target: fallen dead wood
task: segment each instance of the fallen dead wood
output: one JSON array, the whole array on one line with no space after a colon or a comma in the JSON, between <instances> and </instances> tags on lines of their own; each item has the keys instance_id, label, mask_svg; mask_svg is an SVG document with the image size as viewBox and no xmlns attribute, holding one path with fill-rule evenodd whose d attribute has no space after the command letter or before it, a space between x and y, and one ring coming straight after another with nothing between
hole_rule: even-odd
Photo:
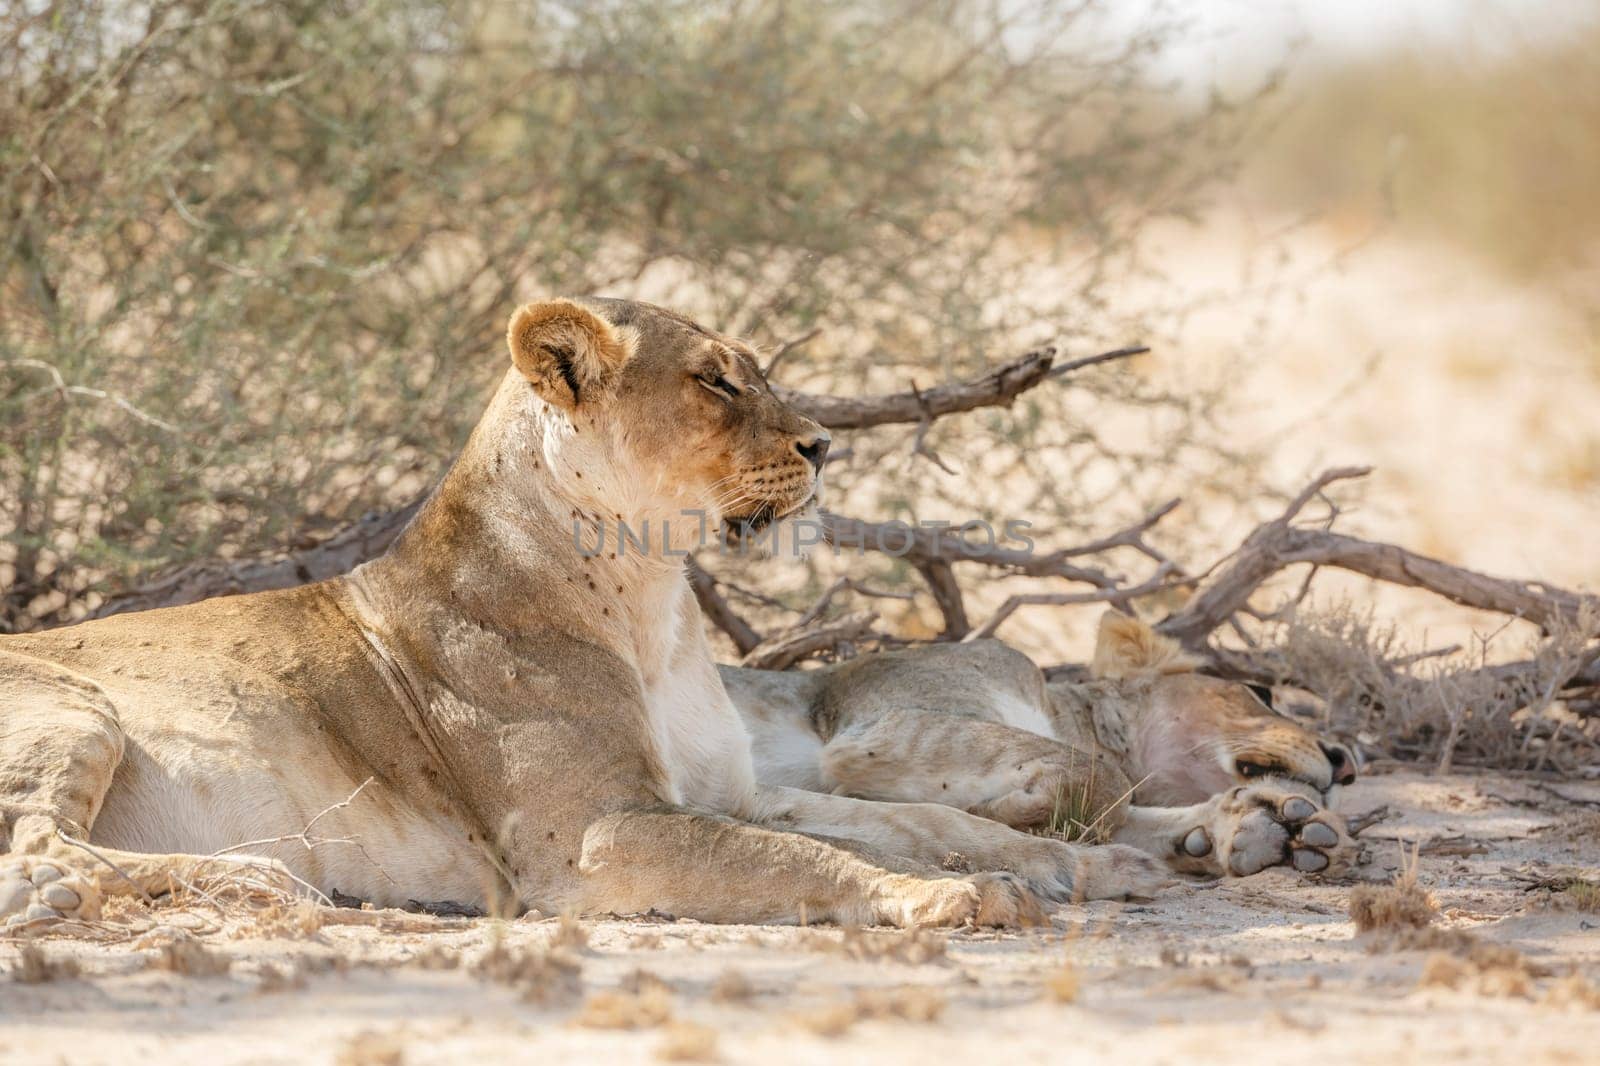
<instances>
[{"instance_id":1,"label":"fallen dead wood","mask_svg":"<svg viewBox=\"0 0 1600 1066\"><path fill-rule=\"evenodd\" d=\"M917 424L939 417L984 407L1009 405L1018 395L1048 380L1085 368L1148 352L1147 347L1129 347L1099 354L1052 367L1056 349L1048 346L1029 353L978 378L919 390L914 384L908 392L856 398L802 392L773 385L773 393L830 429L849 430L894 423Z\"/></svg>"},{"instance_id":2,"label":"fallen dead wood","mask_svg":"<svg viewBox=\"0 0 1600 1066\"><path fill-rule=\"evenodd\" d=\"M742 658L740 665L759 669L782 670L824 651L832 651L843 645L862 641L871 636L878 616L869 610L849 613L832 620L795 628L767 639Z\"/></svg>"},{"instance_id":3,"label":"fallen dead wood","mask_svg":"<svg viewBox=\"0 0 1600 1066\"><path fill-rule=\"evenodd\" d=\"M179 605L219 596L293 587L339 575L382 553L411 519L421 505L420 498L392 511L370 513L349 527L312 546L264 557L239 560L218 560L186 565L155 577L133 589L109 597L90 616L95 617Z\"/></svg>"},{"instance_id":4,"label":"fallen dead wood","mask_svg":"<svg viewBox=\"0 0 1600 1066\"><path fill-rule=\"evenodd\" d=\"M1392 584L1422 589L1464 606L1527 620L1548 631L1555 626L1574 623L1583 610L1600 610L1600 597L1582 595L1539 582L1501 578L1481 574L1389 544L1375 542L1322 529L1301 528L1291 524L1308 503L1334 482L1366 476L1368 468L1341 468L1325 472L1295 498L1281 516L1253 531L1229 561L1182 610L1160 624L1158 629L1192 647L1200 647L1206 636L1248 606L1251 596L1276 573L1299 564L1339 568Z\"/></svg>"}]
</instances>

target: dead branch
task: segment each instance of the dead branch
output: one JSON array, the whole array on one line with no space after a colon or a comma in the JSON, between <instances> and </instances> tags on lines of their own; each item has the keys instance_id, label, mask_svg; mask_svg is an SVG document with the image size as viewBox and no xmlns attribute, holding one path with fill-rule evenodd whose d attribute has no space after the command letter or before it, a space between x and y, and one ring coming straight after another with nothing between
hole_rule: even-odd
<instances>
[{"instance_id":1,"label":"dead branch","mask_svg":"<svg viewBox=\"0 0 1600 1066\"><path fill-rule=\"evenodd\" d=\"M1540 582L1500 578L1478 573L1395 546L1319 529L1297 527L1291 524L1308 503L1336 481L1365 476L1369 468L1341 468L1325 472L1295 498L1281 516L1254 529L1228 562L1184 608L1161 623L1157 628L1193 648L1200 648L1209 634L1248 606L1251 596L1276 573L1298 564L1339 568L1391 584L1423 589L1463 606L1524 619L1546 630L1576 620L1584 606L1600 610L1600 597L1581 595Z\"/></svg>"},{"instance_id":2,"label":"dead branch","mask_svg":"<svg viewBox=\"0 0 1600 1066\"><path fill-rule=\"evenodd\" d=\"M1027 549L1003 547L996 543L968 543L957 529L928 524L914 525L903 522L871 522L834 514L823 514L825 542L837 550L856 550L877 552L904 559L913 566L967 562L979 563L1022 576L1057 577L1106 589L1117 589L1121 580L1098 569L1076 566L1066 561L1083 552L1070 548L1039 555Z\"/></svg>"},{"instance_id":3,"label":"dead branch","mask_svg":"<svg viewBox=\"0 0 1600 1066\"><path fill-rule=\"evenodd\" d=\"M914 598L913 594L876 589L848 577L839 577L829 587L801 616L795 624L797 627L809 625L822 617L836 596L841 592L850 591L866 597L896 599L911 602Z\"/></svg>"},{"instance_id":4,"label":"dead branch","mask_svg":"<svg viewBox=\"0 0 1600 1066\"><path fill-rule=\"evenodd\" d=\"M1189 583L1187 579L1180 577L1174 581L1169 564L1162 564L1151 578L1135 586L1081 593L1034 593L1013 595L1003 602L988 620L963 638L968 641L992 637L1001 625L1021 607L1042 605L1057 606L1107 603L1126 613L1132 613L1132 600L1181 587Z\"/></svg>"},{"instance_id":5,"label":"dead branch","mask_svg":"<svg viewBox=\"0 0 1600 1066\"><path fill-rule=\"evenodd\" d=\"M1073 361L1051 370L1056 349L1048 347L1035 350L978 378L926 389L868 397L846 397L808 393L773 385L773 393L830 429L858 429L887 424L919 424L924 420L983 407L1009 405L1017 396L1047 380L1090 366L1130 357L1149 350L1142 347L1124 348Z\"/></svg>"},{"instance_id":6,"label":"dead branch","mask_svg":"<svg viewBox=\"0 0 1600 1066\"><path fill-rule=\"evenodd\" d=\"M718 590L719 582L691 557L687 565L688 578L702 611L708 619L731 639L741 656L748 655L762 643L762 637L747 620L733 610Z\"/></svg>"},{"instance_id":7,"label":"dead branch","mask_svg":"<svg viewBox=\"0 0 1600 1066\"><path fill-rule=\"evenodd\" d=\"M783 670L805 659L836 648L842 644L862 640L871 636L878 616L874 612L863 611L849 613L824 623L808 627L798 627L767 639L742 658L740 665L750 668Z\"/></svg>"},{"instance_id":8,"label":"dead branch","mask_svg":"<svg viewBox=\"0 0 1600 1066\"><path fill-rule=\"evenodd\" d=\"M184 604L218 596L292 587L337 576L382 553L412 518L422 503L421 498L393 511L369 513L354 524L313 546L261 558L241 560L217 560L183 566L158 576L129 591L108 598L89 617L105 617L110 615Z\"/></svg>"}]
</instances>

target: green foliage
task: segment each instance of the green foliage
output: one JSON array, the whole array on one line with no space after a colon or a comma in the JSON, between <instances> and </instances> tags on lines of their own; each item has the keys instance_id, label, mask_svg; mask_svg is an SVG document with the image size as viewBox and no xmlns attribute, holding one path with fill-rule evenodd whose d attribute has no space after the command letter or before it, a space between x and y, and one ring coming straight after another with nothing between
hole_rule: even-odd
<instances>
[{"instance_id":1,"label":"green foliage","mask_svg":"<svg viewBox=\"0 0 1600 1066\"><path fill-rule=\"evenodd\" d=\"M539 294L600 292L658 298L769 345L821 326L826 333L786 370L813 388L937 380L1016 353L1024 338L1096 336L1114 326L1103 291L1132 261L1139 229L1154 216L1188 209L1212 172L1218 115L1162 118L1144 71L1166 38L1161 25L1141 26L1106 45L1096 4L1043 0L1014 4L752 0L572 3L473 0L20 0L0 13L0 628L26 627L81 614L87 596L151 567L287 544L413 495L435 477L476 417L487 385L503 368L500 333L514 303ZM997 421L977 435L1030 446L1012 423Z\"/></svg>"}]
</instances>

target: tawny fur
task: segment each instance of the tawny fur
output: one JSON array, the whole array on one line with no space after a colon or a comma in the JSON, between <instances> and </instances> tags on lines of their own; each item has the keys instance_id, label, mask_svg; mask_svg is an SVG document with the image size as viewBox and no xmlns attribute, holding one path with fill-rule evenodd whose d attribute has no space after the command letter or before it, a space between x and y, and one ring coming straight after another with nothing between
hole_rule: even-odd
<instances>
[{"instance_id":1,"label":"tawny fur","mask_svg":"<svg viewBox=\"0 0 1600 1066\"><path fill-rule=\"evenodd\" d=\"M704 920L1010 924L1039 917L1038 897L1115 896L1152 889L1166 874L1133 849L1088 849L1033 837L941 804L888 805L758 783L745 725L721 686L679 554L700 534L685 514L758 523L796 511L814 497L820 428L774 398L747 347L661 308L615 300L534 304L514 314L507 332L512 365L455 465L390 551L346 576L298 589L226 598L0 640L0 853L0 922L93 916L104 893L157 892L216 863L211 852L291 834L369 781L352 803L321 820L317 834L346 844L259 846L310 885L388 904L433 900L595 912L659 909ZM962 876L938 868L947 853L962 852L975 872ZM624 521L643 544L617 542ZM107 862L65 842L85 839Z\"/></svg>"},{"instance_id":2,"label":"tawny fur","mask_svg":"<svg viewBox=\"0 0 1600 1066\"><path fill-rule=\"evenodd\" d=\"M779 674L722 667L724 681L752 735L758 781L887 801L944 803L1019 828L1054 826L1137 846L1183 872L1235 876L1285 862L1309 871L1339 869L1350 861L1354 847L1340 818L1322 807L1331 785L1354 774L1347 754L1271 710L1247 687L1194 673L1200 661L1138 620L1108 611L1101 624L1089 682L1047 681L1029 658L997 641L927 646L864 657L818 670Z\"/></svg>"}]
</instances>

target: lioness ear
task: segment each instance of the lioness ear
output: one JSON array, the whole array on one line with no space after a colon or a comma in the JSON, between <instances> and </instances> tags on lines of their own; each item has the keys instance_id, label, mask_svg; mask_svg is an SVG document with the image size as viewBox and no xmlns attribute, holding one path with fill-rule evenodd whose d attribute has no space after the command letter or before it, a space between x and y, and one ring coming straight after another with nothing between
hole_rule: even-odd
<instances>
[{"instance_id":1,"label":"lioness ear","mask_svg":"<svg viewBox=\"0 0 1600 1066\"><path fill-rule=\"evenodd\" d=\"M615 329L592 311L572 301L560 299L524 305L511 315L506 338L513 363L545 401L570 412L607 394L631 351Z\"/></svg>"},{"instance_id":2,"label":"lioness ear","mask_svg":"<svg viewBox=\"0 0 1600 1066\"><path fill-rule=\"evenodd\" d=\"M1107 610L1100 619L1095 651L1090 670L1091 676L1109 680L1130 678L1139 676L1190 672L1202 665L1202 661L1184 651L1178 642L1157 632L1140 620L1113 610Z\"/></svg>"}]
</instances>

